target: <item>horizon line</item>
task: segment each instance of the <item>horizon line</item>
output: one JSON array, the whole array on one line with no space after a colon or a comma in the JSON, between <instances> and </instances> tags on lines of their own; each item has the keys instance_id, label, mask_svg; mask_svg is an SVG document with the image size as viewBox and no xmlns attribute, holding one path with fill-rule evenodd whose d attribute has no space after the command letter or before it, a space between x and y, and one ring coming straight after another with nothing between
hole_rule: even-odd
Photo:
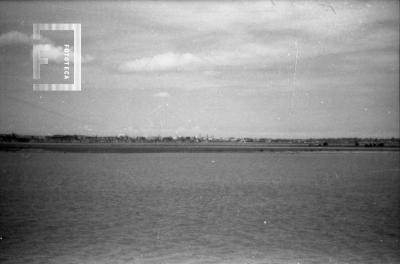
<instances>
[{"instance_id":1,"label":"horizon line","mask_svg":"<svg viewBox=\"0 0 400 264\"><path fill-rule=\"evenodd\" d=\"M158 135L147 135L149 136L142 135L138 135L134 136L130 135L98 135L76 134L46 134L48 135L40 134L30 134L8 133L0 133L0 137L3 136L10 136L12 135L24 137L43 137L66 136L70 136L93 137L109 137L118 138L122 137L135 138L142 137L151 139L158 138L188 138L186 137L193 138L198 138L221 139L258 139L281 140L308 140L313 139L311 140L326 139L373 139L400 140L400 137L388 137L366 136L356 136L322 137L290 137L292 138L286 137L265 137L237 136L219 136L219 137L211 135L201 136L175 135L168 135L164 136Z\"/></svg>"}]
</instances>

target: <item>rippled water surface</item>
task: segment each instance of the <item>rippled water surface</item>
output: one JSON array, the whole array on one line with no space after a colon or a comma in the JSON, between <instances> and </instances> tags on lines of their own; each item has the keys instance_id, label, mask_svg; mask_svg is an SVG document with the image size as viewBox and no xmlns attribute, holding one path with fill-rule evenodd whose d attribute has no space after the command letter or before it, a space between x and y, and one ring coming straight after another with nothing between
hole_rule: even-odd
<instances>
[{"instance_id":1,"label":"rippled water surface","mask_svg":"<svg viewBox=\"0 0 400 264\"><path fill-rule=\"evenodd\" d=\"M399 239L400 199L399 153L388 152L240 153L186 153L118 154L51 153L4 153L0 154L0 218L1 222L0 263L250 263L400 263Z\"/></svg>"}]
</instances>

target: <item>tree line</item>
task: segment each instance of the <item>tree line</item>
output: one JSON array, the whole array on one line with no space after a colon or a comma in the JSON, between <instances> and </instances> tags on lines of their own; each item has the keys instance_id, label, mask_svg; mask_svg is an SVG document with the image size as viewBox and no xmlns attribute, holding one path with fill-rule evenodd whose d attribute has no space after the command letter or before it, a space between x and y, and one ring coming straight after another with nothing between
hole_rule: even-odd
<instances>
[{"instance_id":1,"label":"tree line","mask_svg":"<svg viewBox=\"0 0 400 264\"><path fill-rule=\"evenodd\" d=\"M233 137L223 138L221 137L217 138L213 136L164 136L154 136L150 137L138 136L134 137L125 135L117 136L99 136L77 135L50 135L46 136L20 135L13 133L9 134L0 134L0 142L33 143L107 143L111 144L126 143L209 143L215 142L220 143L252 143L275 144L295 144L313 146L327 147L333 145L342 145L360 147L371 147L400 146L400 139L398 138L383 139L373 138L321 138L299 139L280 139L258 138L243 137L237 138Z\"/></svg>"}]
</instances>

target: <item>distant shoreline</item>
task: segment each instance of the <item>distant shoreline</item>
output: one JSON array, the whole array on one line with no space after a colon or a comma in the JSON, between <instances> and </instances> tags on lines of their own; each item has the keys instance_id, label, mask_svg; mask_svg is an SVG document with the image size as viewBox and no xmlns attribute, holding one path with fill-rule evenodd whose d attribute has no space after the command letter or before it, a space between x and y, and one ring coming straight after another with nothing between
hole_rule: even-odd
<instances>
[{"instance_id":1,"label":"distant shoreline","mask_svg":"<svg viewBox=\"0 0 400 264\"><path fill-rule=\"evenodd\" d=\"M242 144L238 143L183 143L178 144L166 143L137 143L121 144L99 143L0 143L0 151L7 152L30 151L38 152L47 151L55 152L88 153L154 153L177 152L195 153L214 152L293 152L316 151L400 151L400 147L378 147L370 148L358 146L358 147L346 145L312 146L297 144L272 144L246 143Z\"/></svg>"}]
</instances>

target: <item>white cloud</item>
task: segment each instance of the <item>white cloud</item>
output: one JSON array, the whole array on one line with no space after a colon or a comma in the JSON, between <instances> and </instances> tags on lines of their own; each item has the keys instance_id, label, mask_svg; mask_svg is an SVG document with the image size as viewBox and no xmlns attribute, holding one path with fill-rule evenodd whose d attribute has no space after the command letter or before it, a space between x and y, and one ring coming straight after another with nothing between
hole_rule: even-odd
<instances>
[{"instance_id":1,"label":"white cloud","mask_svg":"<svg viewBox=\"0 0 400 264\"><path fill-rule=\"evenodd\" d=\"M3 46L17 44L31 44L32 42L32 38L29 36L23 33L16 31L9 31L11 32L4 33L0 35L0 46Z\"/></svg>"},{"instance_id":2,"label":"white cloud","mask_svg":"<svg viewBox=\"0 0 400 264\"><path fill-rule=\"evenodd\" d=\"M60 46L55 46L52 44L36 44L38 45L34 45L40 50L41 57L44 57L49 59L49 61L53 61L54 62L59 63L63 62L64 56L64 52L62 47ZM70 58L72 61L72 56Z\"/></svg>"},{"instance_id":3,"label":"white cloud","mask_svg":"<svg viewBox=\"0 0 400 264\"><path fill-rule=\"evenodd\" d=\"M119 43L136 43L128 47L124 44L120 49L122 54L111 55L107 61L117 66L119 71L127 73L132 72L187 71L200 70L204 71L229 70L233 67L242 67L246 69L259 69L285 67L294 63L296 52L301 60L331 53L341 54L342 53L383 47L398 40L398 32L384 28L382 33L375 30L370 33L371 25L384 17L393 17L389 8L376 12L377 8L368 8L364 2L357 2L353 5L349 5L345 2L338 2L331 5L304 1L294 3L283 1L273 3L261 1L262 2L206 3L194 2L188 5L173 2L163 5L155 3L144 3L129 5L123 8L124 12L139 9L144 25L151 26L151 30L144 30L134 35L124 34ZM136 60L124 61L126 56L133 56ZM376 41L377 35L386 41ZM173 49L175 53L165 52ZM212 75L205 75L209 79Z\"/></svg>"},{"instance_id":4,"label":"white cloud","mask_svg":"<svg viewBox=\"0 0 400 264\"><path fill-rule=\"evenodd\" d=\"M91 62L96 58L91 55L87 54L83 56L81 61L83 62L81 63L87 63Z\"/></svg>"},{"instance_id":5,"label":"white cloud","mask_svg":"<svg viewBox=\"0 0 400 264\"><path fill-rule=\"evenodd\" d=\"M54 45L52 41L42 36L40 40L34 42L31 36L17 31L9 31L11 32L4 33L0 35L0 47L5 46L19 44L31 45L36 42L35 46L38 47L41 52L41 56L47 58L51 61L58 63L62 63L64 59L64 54L63 47ZM95 58L88 54L82 57L82 63L88 63L94 60ZM73 63L73 56L71 53L70 60Z\"/></svg>"},{"instance_id":6,"label":"white cloud","mask_svg":"<svg viewBox=\"0 0 400 264\"><path fill-rule=\"evenodd\" d=\"M160 71L183 70L189 70L195 67L201 63L201 59L197 57L190 53L178 54L170 52L162 54L156 55L152 57L147 57L125 62L119 66L119 70L123 72L151 72Z\"/></svg>"},{"instance_id":7,"label":"white cloud","mask_svg":"<svg viewBox=\"0 0 400 264\"><path fill-rule=\"evenodd\" d=\"M155 97L165 98L170 97L170 94L167 92L160 92L153 95Z\"/></svg>"},{"instance_id":8,"label":"white cloud","mask_svg":"<svg viewBox=\"0 0 400 264\"><path fill-rule=\"evenodd\" d=\"M38 47L41 52L41 57L44 57L50 59L48 60L54 62L59 63L63 63L64 61L64 51L63 47L59 46L56 46L52 44L37 44ZM82 57L81 62L84 63L88 63L94 60L96 58L88 54L87 54L83 56ZM71 51L69 58L70 62L73 62L74 60L73 52Z\"/></svg>"},{"instance_id":9,"label":"white cloud","mask_svg":"<svg viewBox=\"0 0 400 264\"><path fill-rule=\"evenodd\" d=\"M124 62L119 65L118 70L125 73L134 72L151 72L174 71L188 71L201 69L212 72L213 67L219 67L241 65L247 64L256 61L260 61L260 57L268 58L269 60L276 59L277 55L285 54L286 50L283 48L274 48L267 45L253 44L239 45L233 50L218 50L205 52L197 54L188 53L178 54L169 52L156 55L152 57L146 57L131 61Z\"/></svg>"},{"instance_id":10,"label":"white cloud","mask_svg":"<svg viewBox=\"0 0 400 264\"><path fill-rule=\"evenodd\" d=\"M47 38L42 36L39 40L33 40L32 36L30 36L24 33L16 31L9 31L11 32L4 33L0 35L0 46L4 46L11 45L19 44L32 45L33 43L40 44L52 44L53 42Z\"/></svg>"}]
</instances>

